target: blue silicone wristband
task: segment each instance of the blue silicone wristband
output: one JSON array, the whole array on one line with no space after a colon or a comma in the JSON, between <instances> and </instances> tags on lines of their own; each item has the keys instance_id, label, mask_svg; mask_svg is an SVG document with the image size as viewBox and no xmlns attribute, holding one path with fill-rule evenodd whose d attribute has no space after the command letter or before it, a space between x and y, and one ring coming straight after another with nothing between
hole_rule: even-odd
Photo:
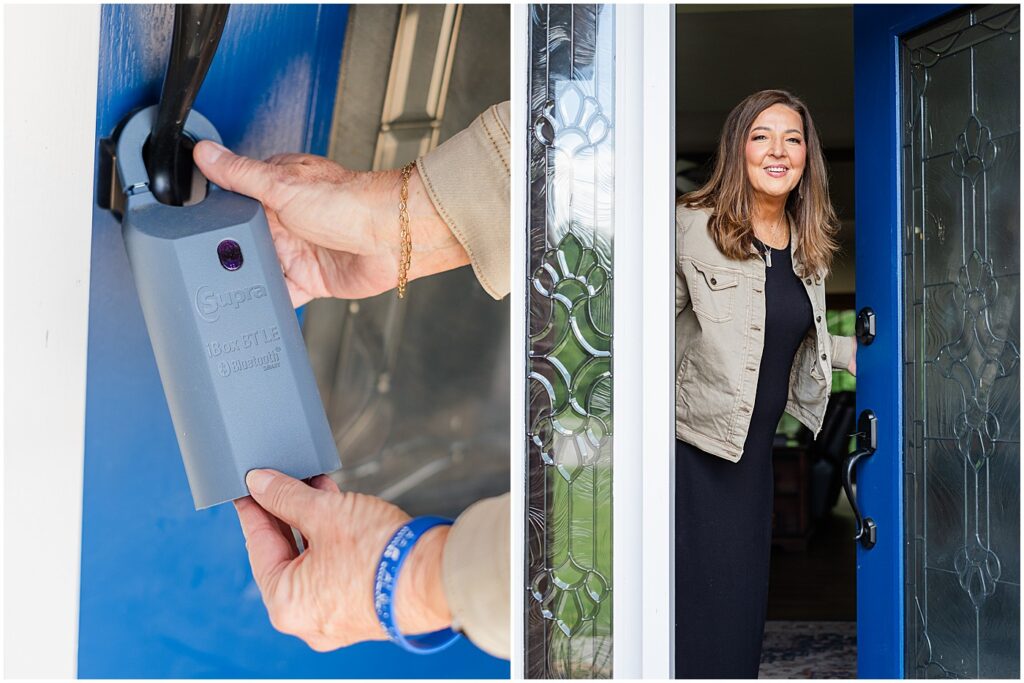
<instances>
[{"instance_id":1,"label":"blue silicone wristband","mask_svg":"<svg viewBox=\"0 0 1024 683\"><path fill-rule=\"evenodd\" d=\"M450 628L415 636L405 636L399 630L395 622L394 605L394 594L401 568L417 540L428 530L436 526L452 524L452 520L430 516L415 518L402 527L391 537L382 554L376 572L374 586L374 604L378 619L391 641L410 652L418 654L431 654L446 649L461 636Z\"/></svg>"}]
</instances>

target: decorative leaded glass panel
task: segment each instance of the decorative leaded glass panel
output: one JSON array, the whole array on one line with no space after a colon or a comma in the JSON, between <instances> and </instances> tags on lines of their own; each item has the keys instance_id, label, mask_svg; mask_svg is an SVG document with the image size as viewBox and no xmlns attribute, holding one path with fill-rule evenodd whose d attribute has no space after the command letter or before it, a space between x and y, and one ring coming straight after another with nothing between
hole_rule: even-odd
<instances>
[{"instance_id":1,"label":"decorative leaded glass panel","mask_svg":"<svg viewBox=\"0 0 1024 683\"><path fill-rule=\"evenodd\" d=\"M612 296L614 56L615 11L612 5L531 5L529 29L529 126L528 291L527 544L525 600L525 673L528 678L612 677Z\"/></svg>"},{"instance_id":2,"label":"decorative leaded glass panel","mask_svg":"<svg viewBox=\"0 0 1024 683\"><path fill-rule=\"evenodd\" d=\"M1019 678L1020 597L1019 420L1020 269L1019 214L1019 5L980 7L953 14L902 41L904 319L906 671L908 677Z\"/></svg>"}]
</instances>

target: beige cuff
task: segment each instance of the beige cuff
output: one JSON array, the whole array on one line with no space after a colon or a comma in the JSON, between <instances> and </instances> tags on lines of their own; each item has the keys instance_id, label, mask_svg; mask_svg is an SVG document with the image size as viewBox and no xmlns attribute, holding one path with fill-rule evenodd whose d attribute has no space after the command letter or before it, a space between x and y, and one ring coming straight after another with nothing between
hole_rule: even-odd
<instances>
[{"instance_id":1,"label":"beige cuff","mask_svg":"<svg viewBox=\"0 0 1024 683\"><path fill-rule=\"evenodd\" d=\"M475 119L470 126L417 160L420 176L437 211L467 252L478 280L487 293L497 300L506 296L510 288L510 177L509 102L503 102L488 109Z\"/></svg>"},{"instance_id":2,"label":"beige cuff","mask_svg":"<svg viewBox=\"0 0 1024 683\"><path fill-rule=\"evenodd\" d=\"M829 335L832 342L832 367L847 370L848 371L855 352L854 337Z\"/></svg>"},{"instance_id":3,"label":"beige cuff","mask_svg":"<svg viewBox=\"0 0 1024 683\"><path fill-rule=\"evenodd\" d=\"M476 502L462 513L451 528L445 544L442 562L442 578L446 597L453 620L453 628L460 630L478 647L494 656L509 659L511 654L510 631L510 503L509 494Z\"/></svg>"}]
</instances>

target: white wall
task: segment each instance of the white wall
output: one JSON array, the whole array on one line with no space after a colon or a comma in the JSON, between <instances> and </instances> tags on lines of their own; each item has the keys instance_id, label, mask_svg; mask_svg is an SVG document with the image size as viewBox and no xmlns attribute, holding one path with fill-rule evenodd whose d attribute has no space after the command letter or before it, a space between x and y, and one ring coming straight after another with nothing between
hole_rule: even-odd
<instances>
[{"instance_id":1,"label":"white wall","mask_svg":"<svg viewBox=\"0 0 1024 683\"><path fill-rule=\"evenodd\" d=\"M4 180L3 184L4 420L3 598L5 678L72 677L76 674L87 331L100 10L99 5L61 6L10 6L4 8Z\"/></svg>"}]
</instances>

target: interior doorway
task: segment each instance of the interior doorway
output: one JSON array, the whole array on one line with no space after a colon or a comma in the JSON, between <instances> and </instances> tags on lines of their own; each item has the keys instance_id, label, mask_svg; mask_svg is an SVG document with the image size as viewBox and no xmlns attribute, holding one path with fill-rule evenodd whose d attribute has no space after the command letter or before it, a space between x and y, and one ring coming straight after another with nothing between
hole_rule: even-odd
<instances>
[{"instance_id":1,"label":"interior doorway","mask_svg":"<svg viewBox=\"0 0 1024 683\"><path fill-rule=\"evenodd\" d=\"M676 17L676 190L680 195L702 185L710 173L721 128L729 111L747 95L769 87L788 90L808 104L821 138L828 168L830 197L842 224L838 238L841 246L826 286L829 330L836 335L854 334L855 287L853 6L739 5L679 5ZM760 673L761 678L851 678L856 676L856 559L854 514L841 490L840 467L853 446L850 436L855 430L855 378L845 372L834 373L833 394L819 439L787 414L779 425L773 456L775 485L772 558L767 618Z\"/></svg>"}]
</instances>

